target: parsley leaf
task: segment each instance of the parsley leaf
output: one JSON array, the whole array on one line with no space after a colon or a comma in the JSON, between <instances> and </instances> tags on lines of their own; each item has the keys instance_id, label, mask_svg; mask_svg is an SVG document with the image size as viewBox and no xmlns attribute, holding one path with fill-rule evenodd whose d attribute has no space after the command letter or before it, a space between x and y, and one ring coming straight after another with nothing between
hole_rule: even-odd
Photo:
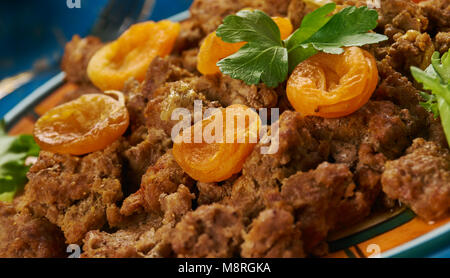
<instances>
[{"instance_id":1,"label":"parsley leaf","mask_svg":"<svg viewBox=\"0 0 450 278\"><path fill-rule=\"evenodd\" d=\"M439 53L438 51L434 52L431 59L432 67L444 82L448 83L450 79L450 56L449 52L445 53L444 54L440 60Z\"/></svg>"},{"instance_id":2,"label":"parsley leaf","mask_svg":"<svg viewBox=\"0 0 450 278\"><path fill-rule=\"evenodd\" d=\"M311 48L317 51L321 51L332 54L340 54L344 51L341 47L356 46L377 43L381 41L388 40L386 36L375 33L367 33L377 26L378 12L366 7L356 7L352 6L345 8L331 17L327 15L335 9L336 5L335 3L325 5L306 16L299 29L291 37L287 39L287 43L289 55L289 69L291 71L302 61L317 53L311 50ZM313 25L318 30L306 39L303 39L307 36L302 36L295 34L296 33L305 33L309 34L314 29L309 26ZM307 20L306 25L304 28L304 20ZM307 17L311 15L311 18Z\"/></svg>"},{"instance_id":3,"label":"parsley leaf","mask_svg":"<svg viewBox=\"0 0 450 278\"><path fill-rule=\"evenodd\" d=\"M336 3L330 3L323 6L304 16L300 26L286 41L286 47L289 49L293 49L297 47L301 47L301 43L305 42L308 39L323 27L331 18L330 13L333 12L336 7Z\"/></svg>"},{"instance_id":4,"label":"parsley leaf","mask_svg":"<svg viewBox=\"0 0 450 278\"><path fill-rule=\"evenodd\" d=\"M15 193L23 187L27 181L26 175L30 167L30 166L24 164L27 157L37 157L39 153L39 148L31 135L22 135L14 137L6 135L4 123L3 120L0 124L0 201L12 201Z\"/></svg>"},{"instance_id":5,"label":"parsley leaf","mask_svg":"<svg viewBox=\"0 0 450 278\"><path fill-rule=\"evenodd\" d=\"M221 60L217 63L222 73L229 75L233 78L242 80L248 84L257 84L263 82L270 87L274 87L287 79L287 75L302 61L321 51L333 54L339 54L343 52L342 46L361 46L367 44L380 42L388 38L383 35L367 32L377 26L378 13L366 7L348 7L331 16L336 7L336 3L328 3L305 16L300 27L285 41L280 40L280 30L274 21L264 12L257 10L243 10L234 15L227 16L215 32L223 41L231 43L242 42L248 42L239 51Z\"/></svg>"},{"instance_id":6,"label":"parsley leaf","mask_svg":"<svg viewBox=\"0 0 450 278\"><path fill-rule=\"evenodd\" d=\"M275 45L268 47L251 42L245 45L237 52L218 62L221 71L233 78L242 80L248 84L257 84L261 81L270 87L274 87L285 80L287 78L288 70L288 60L287 49L281 46L277 46Z\"/></svg>"},{"instance_id":7,"label":"parsley leaf","mask_svg":"<svg viewBox=\"0 0 450 278\"><path fill-rule=\"evenodd\" d=\"M249 42L237 52L221 60L217 64L222 72L233 78L242 80L248 84L257 84L263 82L270 87L275 87L287 78L288 70L288 62L287 51L282 42L279 29L275 22L266 14L258 10L254 11L243 10L234 15L227 16L217 30L216 34L226 42L232 43L245 41Z\"/></svg>"},{"instance_id":8,"label":"parsley leaf","mask_svg":"<svg viewBox=\"0 0 450 278\"><path fill-rule=\"evenodd\" d=\"M419 92L421 96L425 101L426 102L420 102L420 105L426 110L434 115L434 119L435 118L439 117L439 112L437 100L436 96L432 94L431 95L427 93L423 92Z\"/></svg>"},{"instance_id":9,"label":"parsley leaf","mask_svg":"<svg viewBox=\"0 0 450 278\"><path fill-rule=\"evenodd\" d=\"M416 67L411 67L411 73L415 80L423 84L424 89L430 90L432 94L430 95L421 91L421 96L427 101L419 103L427 110L433 113L435 117L440 117L441 121L447 140L450 145L450 86L449 82L450 78L450 56L449 51L442 56L442 60L439 56L439 52L435 52L432 56L432 64L424 71Z\"/></svg>"},{"instance_id":10,"label":"parsley leaf","mask_svg":"<svg viewBox=\"0 0 450 278\"><path fill-rule=\"evenodd\" d=\"M261 11L257 10L252 11L248 10L243 10L234 15L230 15L225 18L223 22L218 28L216 32L217 36L221 37L224 42L233 43L246 41L247 42L256 42L271 45L282 45L279 28L276 24L268 15Z\"/></svg>"}]
</instances>

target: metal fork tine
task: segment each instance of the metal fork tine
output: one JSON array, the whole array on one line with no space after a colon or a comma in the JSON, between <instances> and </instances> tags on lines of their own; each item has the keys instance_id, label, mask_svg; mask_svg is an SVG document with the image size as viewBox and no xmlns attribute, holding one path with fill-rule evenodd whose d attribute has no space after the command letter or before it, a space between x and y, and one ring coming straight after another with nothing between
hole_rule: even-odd
<instances>
[{"instance_id":1,"label":"metal fork tine","mask_svg":"<svg viewBox=\"0 0 450 278\"><path fill-rule=\"evenodd\" d=\"M133 0L123 1L117 0L109 0L92 29L91 34L98 37L104 41L109 41L116 38L127 28L138 20L142 20L142 15L150 14L150 12L154 5L155 0Z\"/></svg>"}]
</instances>

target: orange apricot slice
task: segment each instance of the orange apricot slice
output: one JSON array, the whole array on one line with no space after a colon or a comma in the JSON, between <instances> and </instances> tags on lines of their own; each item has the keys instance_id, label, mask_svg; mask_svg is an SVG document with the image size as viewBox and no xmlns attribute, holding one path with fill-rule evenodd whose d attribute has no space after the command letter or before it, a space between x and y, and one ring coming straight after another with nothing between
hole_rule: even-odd
<instances>
[{"instance_id":1,"label":"orange apricot slice","mask_svg":"<svg viewBox=\"0 0 450 278\"><path fill-rule=\"evenodd\" d=\"M178 135L178 137L174 140L173 151L174 158L180 166L189 176L198 181L205 182L219 182L228 179L234 174L240 172L247 157L252 151L258 140L261 121L257 113L244 105L232 105L226 108L223 108L209 117L196 123L188 129ZM202 140L199 142L195 142L195 133L200 134ZM205 135L214 135L216 140L208 140ZM217 127L217 129L210 129L214 132L204 132L211 126ZM217 134L220 129L222 129L222 135ZM186 137L186 131L188 131L188 136Z\"/></svg>"},{"instance_id":2,"label":"orange apricot slice","mask_svg":"<svg viewBox=\"0 0 450 278\"><path fill-rule=\"evenodd\" d=\"M180 30L180 24L166 20L156 22L151 21L134 24L116 40L104 46L95 53L89 62L87 69L87 73L89 78L93 84L102 90L122 90L125 81L132 77L139 81L144 80L147 69L152 61L157 56L163 57L170 54Z\"/></svg>"},{"instance_id":3,"label":"orange apricot slice","mask_svg":"<svg viewBox=\"0 0 450 278\"><path fill-rule=\"evenodd\" d=\"M229 56L233 54L239 50L247 42L231 43L227 43L225 42L213 32L207 36L201 45L197 59L197 70L201 73L205 75L211 75L219 73L220 71L219 67L216 65L220 60ZM275 22L279 28L281 37L281 39L286 39L292 33L293 29L291 22L288 18L278 17L271 17Z\"/></svg>"},{"instance_id":4,"label":"orange apricot slice","mask_svg":"<svg viewBox=\"0 0 450 278\"><path fill-rule=\"evenodd\" d=\"M323 53L319 53L302 62L295 68L288 81L286 91L288 99L296 111L300 112L304 116L310 115L328 118L333 118L345 116L354 112L363 106L370 98L375 89L378 82L378 73L374 57L366 51L357 47L350 47L345 49L344 53L337 55Z\"/></svg>"},{"instance_id":5,"label":"orange apricot slice","mask_svg":"<svg viewBox=\"0 0 450 278\"><path fill-rule=\"evenodd\" d=\"M57 153L77 155L81 155L100 150L105 148L119 138L126 130L129 124L129 116L126 108L123 94L116 91L108 91L104 93L118 97L116 99L111 96L100 94L86 94L73 101L63 104L52 109L43 115L35 124L33 134L38 145L44 150Z\"/></svg>"}]
</instances>

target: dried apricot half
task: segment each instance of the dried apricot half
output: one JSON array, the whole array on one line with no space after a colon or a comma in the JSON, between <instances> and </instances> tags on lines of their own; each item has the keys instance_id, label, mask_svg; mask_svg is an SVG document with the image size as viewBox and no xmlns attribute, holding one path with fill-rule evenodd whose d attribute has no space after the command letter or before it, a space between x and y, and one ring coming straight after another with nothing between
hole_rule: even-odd
<instances>
[{"instance_id":1,"label":"dried apricot half","mask_svg":"<svg viewBox=\"0 0 450 278\"><path fill-rule=\"evenodd\" d=\"M125 132L129 124L129 116L126 108L123 93L116 91L106 91L108 95L98 94L86 94L73 101L63 104L52 109L43 115L35 124L33 134L38 145L44 150L64 154L81 155L103 149L116 140ZM117 99L111 97L115 95Z\"/></svg>"},{"instance_id":2,"label":"dried apricot half","mask_svg":"<svg viewBox=\"0 0 450 278\"><path fill-rule=\"evenodd\" d=\"M294 108L304 116L311 115L329 118L333 118L345 116L354 112L364 105L370 98L375 89L378 82L378 73L374 57L366 51L357 47L350 47L345 49L344 53L337 55L322 53L317 54L300 63L295 69L288 80L286 90L288 99Z\"/></svg>"},{"instance_id":3,"label":"dried apricot half","mask_svg":"<svg viewBox=\"0 0 450 278\"><path fill-rule=\"evenodd\" d=\"M240 172L246 159L253 149L258 139L261 122L259 116L256 112L244 105L237 104L221 109L216 113L205 119L196 123L190 128L179 134L177 138L174 140L173 153L175 159L182 169L195 180L203 182L217 182L225 180L229 178L234 174ZM212 135L217 140L210 140L205 137ZM196 134L199 135L200 141L195 141ZM218 129L210 129L212 126ZM223 132L219 135L219 130Z\"/></svg>"},{"instance_id":4,"label":"dried apricot half","mask_svg":"<svg viewBox=\"0 0 450 278\"><path fill-rule=\"evenodd\" d=\"M197 59L197 70L201 73L205 75L212 75L220 72L219 66L215 65L222 59L227 57L233 54L239 50L247 42L231 43L227 43L225 42L213 32L207 36L201 45ZM291 22L288 18L280 17L271 17L275 22L279 28L281 37L281 39L285 39L292 33L293 29Z\"/></svg>"},{"instance_id":5,"label":"dried apricot half","mask_svg":"<svg viewBox=\"0 0 450 278\"><path fill-rule=\"evenodd\" d=\"M147 69L153 59L157 56L163 57L167 55L171 52L180 29L179 23L175 23L167 20L156 22L151 21L134 24L116 40L104 46L96 52L89 62L87 69L87 73L89 78L93 84L102 90L122 90L125 81L132 77L140 81L144 80Z\"/></svg>"}]
</instances>

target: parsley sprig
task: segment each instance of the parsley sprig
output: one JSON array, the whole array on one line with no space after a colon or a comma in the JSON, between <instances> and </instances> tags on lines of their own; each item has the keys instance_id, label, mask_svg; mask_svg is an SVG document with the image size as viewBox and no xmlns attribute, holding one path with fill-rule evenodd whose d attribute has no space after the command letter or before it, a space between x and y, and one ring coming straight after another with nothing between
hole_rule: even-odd
<instances>
[{"instance_id":1,"label":"parsley sprig","mask_svg":"<svg viewBox=\"0 0 450 278\"><path fill-rule=\"evenodd\" d=\"M288 73L294 69L299 63L320 51L333 54L339 54L343 52L342 47L351 46L360 46L379 42L388 39L384 35L368 32L377 26L378 13L366 7L346 7L334 15L330 15L336 8L336 3L328 3L305 16L300 26L289 38L284 41L280 39L280 31L274 21L264 12L257 10L243 10L234 15L227 16L215 32L223 41L231 43L242 42L248 42L239 51L221 60L217 64L222 72L236 79L242 80L248 84L257 84L261 82L272 88L287 79Z\"/></svg>"},{"instance_id":2,"label":"parsley sprig","mask_svg":"<svg viewBox=\"0 0 450 278\"><path fill-rule=\"evenodd\" d=\"M436 118L440 116L441 122L448 142L450 145L450 65L450 50L440 58L439 52L434 52L431 59L431 63L424 71L416 67L411 67L411 73L416 81L423 84L424 89L431 91L431 95L421 91L421 95L426 102L419 103L428 111L433 113Z\"/></svg>"},{"instance_id":3,"label":"parsley sprig","mask_svg":"<svg viewBox=\"0 0 450 278\"><path fill-rule=\"evenodd\" d=\"M31 135L9 136L6 134L5 129L4 122L0 120L0 201L4 201L8 202L12 200L16 192L22 188L27 181L26 175L30 167L31 166L25 164L25 160L29 157L37 157L39 153L39 147L35 142Z\"/></svg>"}]
</instances>

